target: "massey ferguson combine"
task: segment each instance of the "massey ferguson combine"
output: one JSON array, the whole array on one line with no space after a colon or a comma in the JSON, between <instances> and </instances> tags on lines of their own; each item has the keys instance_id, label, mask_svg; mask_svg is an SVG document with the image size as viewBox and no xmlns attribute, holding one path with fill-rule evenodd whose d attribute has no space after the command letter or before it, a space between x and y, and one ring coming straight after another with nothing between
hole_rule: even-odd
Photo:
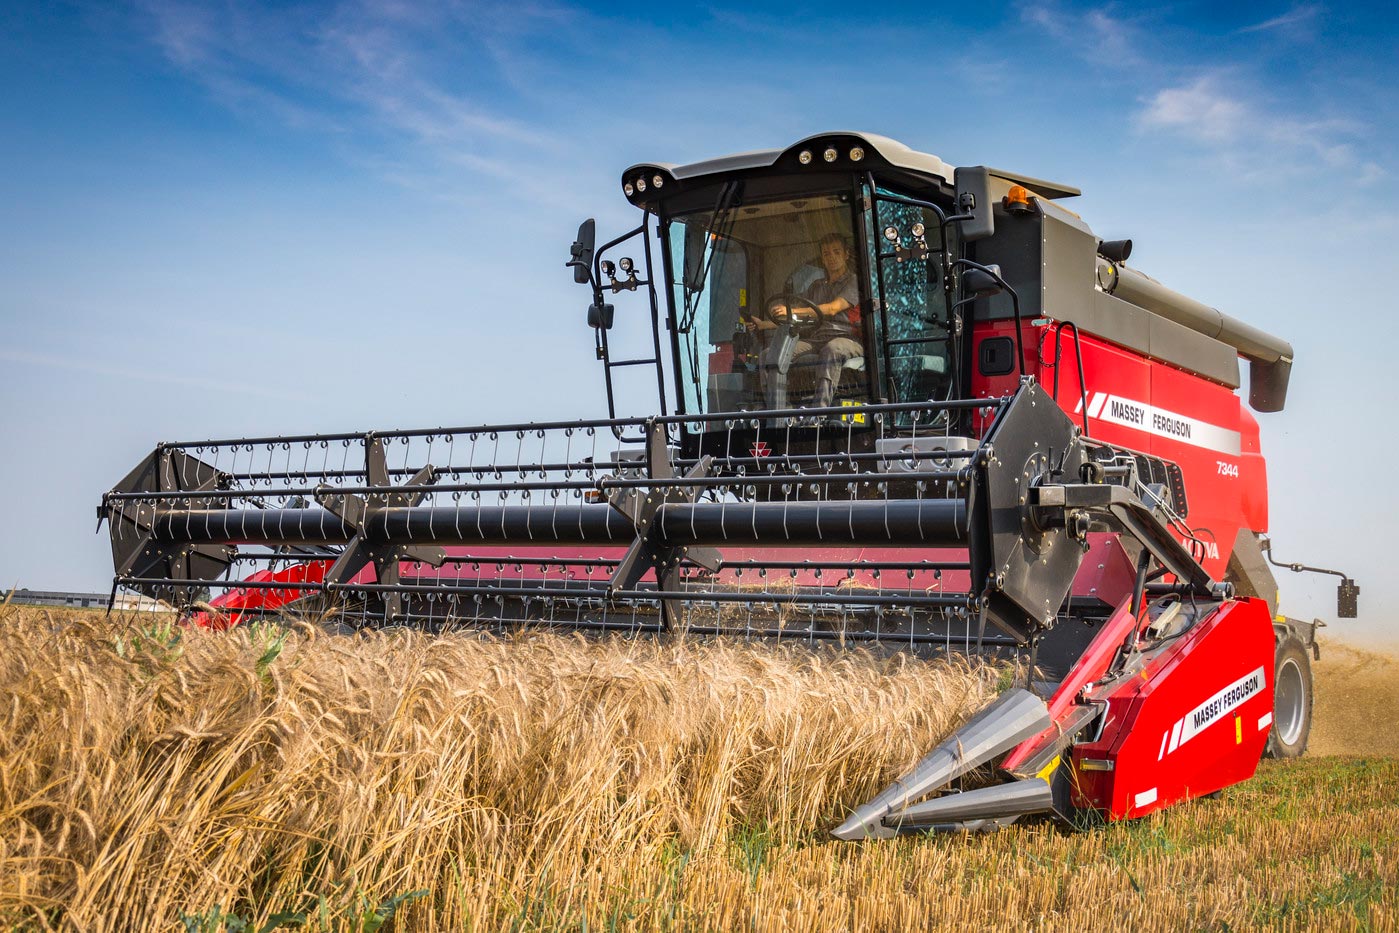
<instances>
[{"instance_id":1,"label":"massey ferguson combine","mask_svg":"<svg viewBox=\"0 0 1399 933\"><path fill-rule=\"evenodd\" d=\"M1077 189L985 167L957 168L881 136L831 132L789 146L684 165L641 163L622 173L621 190L642 215L636 228L597 247L592 220L583 224L567 265L592 294L587 313L607 387L608 419L162 443L104 497L118 586L186 606L205 624L227 625L265 613L328 613L343 623L759 637L920 652L1020 651L1030 674L834 831L845 840L932 829L994 827L1028 814L1130 819L1250 778L1262 754L1301 755L1309 734L1314 626L1278 615L1269 548L1266 471L1255 412L1282 411L1293 357L1289 343L1173 291L1127 265L1131 241L1104 241L1061 202ZM618 418L614 375L636 366L655 375L656 414ZM649 348L635 359L612 351L616 303ZM1354 616L1358 587L1342 577L1339 615ZM995 779L968 791L965 775L988 764ZM1248 361L1248 407L1241 400L1240 358Z\"/></svg>"}]
</instances>

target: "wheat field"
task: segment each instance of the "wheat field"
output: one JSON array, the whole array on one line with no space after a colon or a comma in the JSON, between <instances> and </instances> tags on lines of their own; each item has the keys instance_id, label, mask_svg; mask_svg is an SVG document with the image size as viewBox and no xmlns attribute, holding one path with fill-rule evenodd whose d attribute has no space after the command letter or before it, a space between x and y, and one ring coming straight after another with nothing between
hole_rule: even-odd
<instances>
[{"instance_id":1,"label":"wheat field","mask_svg":"<svg viewBox=\"0 0 1399 933\"><path fill-rule=\"evenodd\" d=\"M1003 666L758 645L523 635L507 639L394 631L341 636L304 623L209 633L149 615L123 617L11 607L0 608L0 928L31 930L218 930L777 929L1278 928L1391 929L1399 920L1399 764L1392 758L1322 758L1265 766L1259 778L1224 795L1130 824L1074 834L1040 823L985 836L919 837L854 845L830 840L827 830L986 702L1008 678Z\"/></svg>"}]
</instances>

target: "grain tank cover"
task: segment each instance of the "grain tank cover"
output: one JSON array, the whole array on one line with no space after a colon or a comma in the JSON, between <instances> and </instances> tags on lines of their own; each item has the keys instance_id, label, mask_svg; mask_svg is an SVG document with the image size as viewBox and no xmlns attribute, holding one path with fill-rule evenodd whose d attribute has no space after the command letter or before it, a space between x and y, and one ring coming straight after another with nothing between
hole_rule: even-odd
<instances>
[{"instance_id":1,"label":"grain tank cover","mask_svg":"<svg viewBox=\"0 0 1399 933\"><path fill-rule=\"evenodd\" d=\"M1249 360L1249 402L1255 410L1269 413L1283 408L1292 360L1290 343L1168 288L1135 269L1100 254L1103 242L1082 218L1049 199L1037 197L1030 183L1031 193L1026 208L1012 212L999 203L995 207L995 235L973 244L975 260L997 264L1019 296L1022 314L1031 319L1042 317L1068 322L1119 345L1235 389L1241 386L1239 357ZM994 319L1011 317L1009 297L1001 295L978 301L977 317Z\"/></svg>"}]
</instances>

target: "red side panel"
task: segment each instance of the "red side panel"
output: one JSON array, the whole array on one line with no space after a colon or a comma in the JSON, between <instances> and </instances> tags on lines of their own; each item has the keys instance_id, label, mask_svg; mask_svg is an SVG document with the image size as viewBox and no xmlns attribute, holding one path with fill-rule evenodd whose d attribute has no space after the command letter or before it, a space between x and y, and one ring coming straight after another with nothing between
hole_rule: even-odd
<instances>
[{"instance_id":1,"label":"red side panel","mask_svg":"<svg viewBox=\"0 0 1399 933\"><path fill-rule=\"evenodd\" d=\"M1189 507L1188 524L1204 542L1203 552L1195 556L1216 580L1224 577L1235 537L1242 522L1241 471L1240 399L1232 390L1162 363L1153 363L1149 419L1146 451L1179 464L1185 476Z\"/></svg>"},{"instance_id":2,"label":"red side panel","mask_svg":"<svg viewBox=\"0 0 1399 933\"><path fill-rule=\"evenodd\" d=\"M1258 446L1258 427L1233 389L1122 348L1084 331L1076 347L1071 328L1061 336L1057 323L1024 327L1027 374L1034 375L1078 425L1087 422L1087 434L1093 439L1176 462L1184 475L1188 506L1186 522L1204 542L1201 563L1213 577L1223 578L1238 528L1267 529L1266 468ZM1018 372L989 377L973 372L972 394L995 397L1013 392L1018 381ZM1013 321L977 323L973 329L973 359L979 359L979 344L985 339L1014 337ZM1078 378L1080 347L1084 377L1082 387Z\"/></svg>"},{"instance_id":3,"label":"red side panel","mask_svg":"<svg viewBox=\"0 0 1399 933\"><path fill-rule=\"evenodd\" d=\"M1240 460L1240 472L1241 504L1244 526L1258 532L1266 532L1268 528L1268 518L1267 475L1266 462L1261 452L1260 433L1257 421L1249 411L1241 406L1240 417L1242 454Z\"/></svg>"},{"instance_id":4,"label":"red side panel","mask_svg":"<svg viewBox=\"0 0 1399 933\"><path fill-rule=\"evenodd\" d=\"M1266 744L1273 713L1273 632L1266 606L1261 600L1249 599L1226 603L1189 631L1129 683L1114 688L1107 702L1104 730L1098 741L1076 745L1072 754L1075 806L1099 808L1111 819L1135 817L1242 782L1252 776Z\"/></svg>"},{"instance_id":5,"label":"red side panel","mask_svg":"<svg viewBox=\"0 0 1399 933\"><path fill-rule=\"evenodd\" d=\"M190 616L190 621L204 627L222 629L244 621L244 613L258 614L278 610L290 603L313 594L314 590L267 588L253 586L229 588L209 603L215 612L198 611ZM321 583L333 562L329 559L289 565L278 571L261 570L246 578L245 583Z\"/></svg>"}]
</instances>

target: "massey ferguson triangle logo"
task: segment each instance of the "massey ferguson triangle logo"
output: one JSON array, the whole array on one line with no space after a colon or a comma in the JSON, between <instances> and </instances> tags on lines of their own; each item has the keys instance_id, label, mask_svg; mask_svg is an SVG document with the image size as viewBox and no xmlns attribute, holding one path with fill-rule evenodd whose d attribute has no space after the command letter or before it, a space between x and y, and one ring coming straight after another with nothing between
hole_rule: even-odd
<instances>
[{"instance_id":1,"label":"massey ferguson triangle logo","mask_svg":"<svg viewBox=\"0 0 1399 933\"><path fill-rule=\"evenodd\" d=\"M769 456L771 452L769 445L765 442L759 441L755 441L753 445L750 449L750 454L756 458L761 458Z\"/></svg>"}]
</instances>

